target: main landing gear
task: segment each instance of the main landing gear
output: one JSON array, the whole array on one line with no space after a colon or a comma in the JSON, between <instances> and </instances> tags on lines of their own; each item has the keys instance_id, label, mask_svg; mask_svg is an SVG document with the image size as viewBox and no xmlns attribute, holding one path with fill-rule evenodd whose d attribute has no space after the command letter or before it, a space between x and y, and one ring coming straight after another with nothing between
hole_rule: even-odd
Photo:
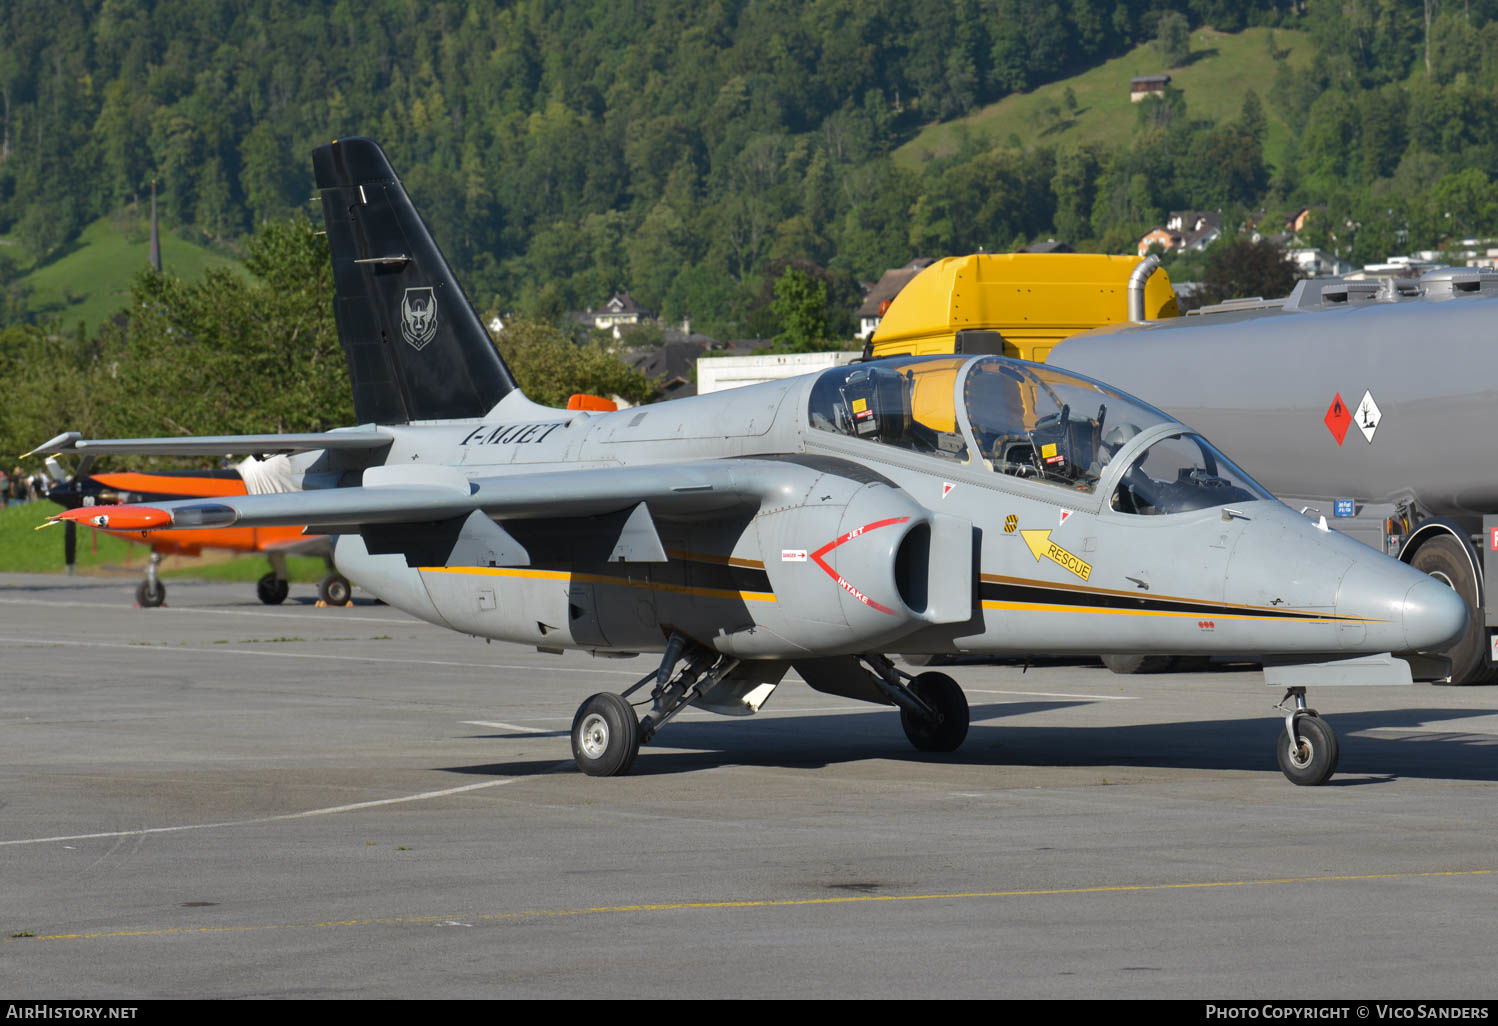
<instances>
[{"instance_id":1,"label":"main landing gear","mask_svg":"<svg viewBox=\"0 0 1498 1026\"><path fill-rule=\"evenodd\" d=\"M885 656L874 654L859 657L871 672L870 680L887 701L899 707L902 729L913 746L923 752L950 752L956 750L966 737L969 725L969 708L964 693L953 678L941 672L927 672L914 676L900 670Z\"/></svg>"},{"instance_id":2,"label":"main landing gear","mask_svg":"<svg viewBox=\"0 0 1498 1026\"><path fill-rule=\"evenodd\" d=\"M328 573L319 581L319 597L327 606L343 606L348 605L351 599L351 583L343 576L330 568Z\"/></svg>"},{"instance_id":3,"label":"main landing gear","mask_svg":"<svg viewBox=\"0 0 1498 1026\"><path fill-rule=\"evenodd\" d=\"M658 669L640 680L621 694L597 693L583 702L575 715L571 732L572 751L579 770L591 776L625 775L633 765L641 744L649 742L674 715L729 677L739 665L739 661L672 634ZM877 693L900 709L901 723L908 739L919 751L951 752L961 745L969 728L969 707L960 686L946 674L928 672L913 677L895 668L888 658L875 654L859 657L872 672L867 675ZM652 681L650 713L637 720L628 697Z\"/></svg>"},{"instance_id":4,"label":"main landing gear","mask_svg":"<svg viewBox=\"0 0 1498 1026\"><path fill-rule=\"evenodd\" d=\"M289 576L284 553L274 552L267 555L273 571L266 574L257 581L257 596L263 604L278 605L284 602L289 594ZM327 606L346 606L351 600L352 587L348 579L336 571L329 559L327 566L328 571L318 584L319 600Z\"/></svg>"},{"instance_id":5,"label":"main landing gear","mask_svg":"<svg viewBox=\"0 0 1498 1026\"><path fill-rule=\"evenodd\" d=\"M1277 755L1279 766L1287 778L1295 784L1311 786L1325 783L1336 770L1339 756L1339 748L1336 735L1315 710L1307 707L1304 687L1290 687L1276 708L1285 711L1285 725L1278 738Z\"/></svg>"}]
</instances>

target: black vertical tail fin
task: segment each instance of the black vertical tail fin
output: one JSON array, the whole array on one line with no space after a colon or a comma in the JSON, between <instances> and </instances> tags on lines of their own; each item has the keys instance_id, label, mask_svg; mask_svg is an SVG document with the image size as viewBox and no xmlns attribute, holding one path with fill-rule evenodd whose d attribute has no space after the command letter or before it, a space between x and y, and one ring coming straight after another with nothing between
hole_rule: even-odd
<instances>
[{"instance_id":1,"label":"black vertical tail fin","mask_svg":"<svg viewBox=\"0 0 1498 1026\"><path fill-rule=\"evenodd\" d=\"M518 387L380 147L369 139L347 138L313 150L313 163L325 219L335 279L335 321L348 362L356 412L360 422L388 423L480 417Z\"/></svg>"}]
</instances>

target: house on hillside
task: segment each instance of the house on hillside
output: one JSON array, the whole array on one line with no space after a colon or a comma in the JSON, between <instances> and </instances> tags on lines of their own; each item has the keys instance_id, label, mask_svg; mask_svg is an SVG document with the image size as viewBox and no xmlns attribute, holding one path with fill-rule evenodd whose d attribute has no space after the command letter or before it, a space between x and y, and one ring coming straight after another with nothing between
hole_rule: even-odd
<instances>
[{"instance_id":1,"label":"house on hillside","mask_svg":"<svg viewBox=\"0 0 1498 1026\"><path fill-rule=\"evenodd\" d=\"M1353 273L1355 268L1350 262L1323 250L1311 248L1286 249L1286 256L1295 263L1302 276L1313 278L1326 277L1340 277Z\"/></svg>"},{"instance_id":2,"label":"house on hillside","mask_svg":"<svg viewBox=\"0 0 1498 1026\"><path fill-rule=\"evenodd\" d=\"M673 399L697 394L696 365L704 353L715 352L731 355L749 355L758 343L751 341L725 343L702 334L692 334L667 340L658 347L627 352L621 357L627 366L642 373L654 383L658 397L662 399Z\"/></svg>"},{"instance_id":3,"label":"house on hillside","mask_svg":"<svg viewBox=\"0 0 1498 1026\"><path fill-rule=\"evenodd\" d=\"M1296 235L1304 229L1310 217L1314 214L1324 214L1328 211L1326 204L1318 204L1300 208L1292 214L1285 218L1285 232L1292 236Z\"/></svg>"},{"instance_id":4,"label":"house on hillside","mask_svg":"<svg viewBox=\"0 0 1498 1026\"><path fill-rule=\"evenodd\" d=\"M593 327L611 332L615 339L621 338L620 326L640 323L642 318L648 319L651 314L639 308L628 292L618 292L599 311L589 310L579 318L585 323L590 323Z\"/></svg>"},{"instance_id":5,"label":"house on hillside","mask_svg":"<svg viewBox=\"0 0 1498 1026\"><path fill-rule=\"evenodd\" d=\"M1171 76L1167 74L1134 76L1130 81L1130 101L1137 103L1148 97L1152 96L1164 98L1165 90L1171 80Z\"/></svg>"},{"instance_id":6,"label":"house on hillside","mask_svg":"<svg viewBox=\"0 0 1498 1026\"><path fill-rule=\"evenodd\" d=\"M867 340L877 328L890 304L904 286L922 270L934 263L934 258L918 257L900 268L886 270L877 283L867 290L864 301L855 314L859 321L858 338Z\"/></svg>"},{"instance_id":7,"label":"house on hillside","mask_svg":"<svg viewBox=\"0 0 1498 1026\"><path fill-rule=\"evenodd\" d=\"M1153 229L1139 240L1138 253L1141 257L1147 255L1151 247L1157 244L1166 250L1177 249L1190 252L1203 250L1221 235L1221 211L1173 211L1169 215L1166 225Z\"/></svg>"}]
</instances>

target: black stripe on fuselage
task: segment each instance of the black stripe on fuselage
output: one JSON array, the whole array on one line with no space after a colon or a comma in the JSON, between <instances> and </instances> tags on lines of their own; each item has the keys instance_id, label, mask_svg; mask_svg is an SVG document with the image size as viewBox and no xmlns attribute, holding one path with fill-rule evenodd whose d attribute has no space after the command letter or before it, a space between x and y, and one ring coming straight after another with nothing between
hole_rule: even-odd
<instances>
[{"instance_id":1,"label":"black stripe on fuselage","mask_svg":"<svg viewBox=\"0 0 1498 1026\"><path fill-rule=\"evenodd\" d=\"M1147 597L1112 591L1083 589L984 575L981 584L981 596L983 600L1095 609L1100 608L1128 612L1184 613L1195 615L1246 616L1285 620L1302 620L1362 622L1364 618L1337 615L1331 612L1231 604L1171 596Z\"/></svg>"}]
</instances>

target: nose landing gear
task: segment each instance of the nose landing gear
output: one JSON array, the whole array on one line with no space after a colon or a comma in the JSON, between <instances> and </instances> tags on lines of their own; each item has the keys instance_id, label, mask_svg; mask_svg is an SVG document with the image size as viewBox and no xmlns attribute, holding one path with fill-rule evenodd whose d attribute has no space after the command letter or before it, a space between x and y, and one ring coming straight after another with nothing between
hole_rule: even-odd
<instances>
[{"instance_id":1,"label":"nose landing gear","mask_svg":"<svg viewBox=\"0 0 1498 1026\"><path fill-rule=\"evenodd\" d=\"M1325 783L1335 772L1339 757L1339 748L1336 735L1315 710L1307 707L1304 687L1290 687L1276 708L1286 712L1285 723L1278 740L1277 753L1279 767L1288 779L1297 785L1312 786Z\"/></svg>"}]
</instances>

